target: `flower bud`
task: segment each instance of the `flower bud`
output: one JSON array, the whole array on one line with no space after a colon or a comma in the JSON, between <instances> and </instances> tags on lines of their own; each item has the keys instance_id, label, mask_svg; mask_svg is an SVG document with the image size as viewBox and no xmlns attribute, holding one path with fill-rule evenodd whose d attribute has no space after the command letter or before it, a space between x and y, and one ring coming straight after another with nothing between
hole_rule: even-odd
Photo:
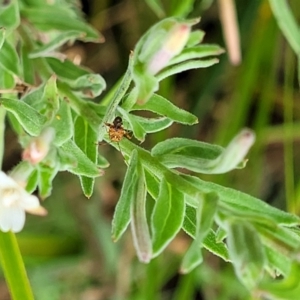
<instances>
[{"instance_id":1,"label":"flower bud","mask_svg":"<svg viewBox=\"0 0 300 300\"><path fill-rule=\"evenodd\" d=\"M165 67L166 67L170 60L175 56L180 53L186 44L188 40L191 28L189 24L176 23L171 30L167 33L166 37L161 46L158 50L153 56L150 60L148 66L147 65L148 72L154 75L156 74Z\"/></svg>"},{"instance_id":2,"label":"flower bud","mask_svg":"<svg viewBox=\"0 0 300 300\"><path fill-rule=\"evenodd\" d=\"M54 139L55 135L55 131L52 127L48 127L43 130L39 136L32 139L28 145L24 150L22 156L23 160L26 160L33 164L36 164L42 161L47 155L49 151L50 147L51 144Z\"/></svg>"}]
</instances>

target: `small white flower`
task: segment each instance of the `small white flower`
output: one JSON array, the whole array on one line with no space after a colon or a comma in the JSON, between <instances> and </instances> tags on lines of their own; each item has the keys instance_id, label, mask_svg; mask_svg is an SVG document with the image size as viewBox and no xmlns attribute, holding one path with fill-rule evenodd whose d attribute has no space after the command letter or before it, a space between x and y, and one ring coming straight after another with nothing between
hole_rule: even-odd
<instances>
[{"instance_id":1,"label":"small white flower","mask_svg":"<svg viewBox=\"0 0 300 300\"><path fill-rule=\"evenodd\" d=\"M10 231L15 232L21 231L24 226L25 222L25 211L29 212L33 214L44 215L48 212L44 208L40 206L38 198L34 195L30 195L27 191L11 178L4 173L5 172L0 171L0 229L4 232Z\"/></svg>"}]
</instances>

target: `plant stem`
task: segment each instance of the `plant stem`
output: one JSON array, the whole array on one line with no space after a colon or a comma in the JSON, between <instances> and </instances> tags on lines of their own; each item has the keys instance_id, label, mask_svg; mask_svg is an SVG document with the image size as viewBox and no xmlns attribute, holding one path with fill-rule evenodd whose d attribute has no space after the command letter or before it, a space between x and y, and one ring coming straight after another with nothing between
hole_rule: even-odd
<instances>
[{"instance_id":1,"label":"plant stem","mask_svg":"<svg viewBox=\"0 0 300 300\"><path fill-rule=\"evenodd\" d=\"M26 272L20 251L17 242L16 237L14 233L10 232L5 233L0 231L0 260L2 267L4 271L5 278L9 288L11 295L12 299L17 300L33 300L34 298Z\"/></svg>"},{"instance_id":2,"label":"plant stem","mask_svg":"<svg viewBox=\"0 0 300 300\"><path fill-rule=\"evenodd\" d=\"M5 118L6 112L4 108L0 106L0 168L2 168L3 157L4 153L4 140L5 122Z\"/></svg>"},{"instance_id":3,"label":"plant stem","mask_svg":"<svg viewBox=\"0 0 300 300\"><path fill-rule=\"evenodd\" d=\"M129 60L129 64L126 72L120 84L113 97L113 98L108 106L107 110L99 127L98 136L98 141L102 141L105 133L106 132L106 128L104 124L110 121L114 115L117 108L129 87L132 79L131 68L132 59L130 55Z\"/></svg>"}]
</instances>

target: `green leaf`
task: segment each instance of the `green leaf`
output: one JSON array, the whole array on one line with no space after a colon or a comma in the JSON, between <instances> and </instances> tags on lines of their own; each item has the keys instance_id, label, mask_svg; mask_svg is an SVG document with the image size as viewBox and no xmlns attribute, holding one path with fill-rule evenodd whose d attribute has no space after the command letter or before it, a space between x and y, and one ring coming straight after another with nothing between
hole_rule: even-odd
<instances>
[{"instance_id":1,"label":"green leaf","mask_svg":"<svg viewBox=\"0 0 300 300\"><path fill-rule=\"evenodd\" d=\"M131 216L131 205L134 200L136 196L136 191L138 183L138 175L137 171L138 159L138 153L134 150L131 155L128 168L125 177L122 188L120 197L116 206L114 215L112 223L112 237L114 241L117 241L122 235L125 231L130 222Z\"/></svg>"},{"instance_id":2,"label":"green leaf","mask_svg":"<svg viewBox=\"0 0 300 300\"><path fill-rule=\"evenodd\" d=\"M52 75L50 78L46 83L41 101L44 105L43 109L41 113L46 116L48 123L49 123L54 119L59 108L60 103L59 102L59 97L57 88L56 83L56 76Z\"/></svg>"},{"instance_id":3,"label":"green leaf","mask_svg":"<svg viewBox=\"0 0 300 300\"><path fill-rule=\"evenodd\" d=\"M146 188L145 181L141 164L138 161L137 170L137 174L138 178L135 193L131 203L131 230L134 244L139 260L144 263L148 263L151 259L152 255L152 247L151 240L146 214L146 198L147 192Z\"/></svg>"},{"instance_id":4,"label":"green leaf","mask_svg":"<svg viewBox=\"0 0 300 300\"><path fill-rule=\"evenodd\" d=\"M14 76L0 65L0 85L2 89L13 89L15 86L15 81ZM1 54L1 49L0 52Z\"/></svg>"},{"instance_id":5,"label":"green leaf","mask_svg":"<svg viewBox=\"0 0 300 300\"><path fill-rule=\"evenodd\" d=\"M35 58L49 56L53 51L69 41L72 41L81 35L79 31L67 31L65 32L59 32L57 36L48 43L43 45L32 51L29 55L30 58Z\"/></svg>"},{"instance_id":6,"label":"green leaf","mask_svg":"<svg viewBox=\"0 0 300 300\"><path fill-rule=\"evenodd\" d=\"M69 83L72 89L73 90L79 92L84 97L93 98L99 96L106 87L106 84L103 78L98 74L88 74L82 76L78 78L74 81Z\"/></svg>"},{"instance_id":7,"label":"green leaf","mask_svg":"<svg viewBox=\"0 0 300 300\"><path fill-rule=\"evenodd\" d=\"M38 183L38 172L37 170L33 170L33 171L30 175L27 181L26 190L27 192L31 194L32 193L36 190Z\"/></svg>"},{"instance_id":8,"label":"green leaf","mask_svg":"<svg viewBox=\"0 0 300 300\"><path fill-rule=\"evenodd\" d=\"M224 261L229 261L229 258L227 249L226 245L222 242L218 242L216 236L215 232L211 229L210 230L206 236L203 241L203 246L209 251L215 255L221 257ZM186 211L184 222L182 227L186 232L188 234L195 239L196 235L196 231L197 227L196 228L197 219L196 215L197 213L195 208L188 205L186 205L186 208L185 213Z\"/></svg>"},{"instance_id":9,"label":"green leaf","mask_svg":"<svg viewBox=\"0 0 300 300\"><path fill-rule=\"evenodd\" d=\"M288 275L291 269L292 261L292 257L287 257L287 256L276 249L272 247L264 246L268 262L269 268L270 269L272 269L274 277L280 274L284 276Z\"/></svg>"},{"instance_id":10,"label":"green leaf","mask_svg":"<svg viewBox=\"0 0 300 300\"><path fill-rule=\"evenodd\" d=\"M66 169L72 173L81 176L93 177L91 178L97 177L101 175L101 173L98 168L86 155L72 140L68 140L67 142L63 144L58 148L58 152L63 170Z\"/></svg>"},{"instance_id":11,"label":"green leaf","mask_svg":"<svg viewBox=\"0 0 300 300\"><path fill-rule=\"evenodd\" d=\"M151 154L159 159L160 162L170 168L185 168L195 172L210 174L218 174L227 172L235 168L244 167L245 163L244 158L254 141L254 133L249 130L243 130L235 137L225 149L221 147L193 140L181 138L172 138L159 143L152 149Z\"/></svg>"},{"instance_id":12,"label":"green leaf","mask_svg":"<svg viewBox=\"0 0 300 300\"><path fill-rule=\"evenodd\" d=\"M14 75L19 76L20 72L19 70L19 66L20 64L18 55L16 51L16 48L11 45L7 40L4 40L2 47L0 51L0 66L2 67L8 72Z\"/></svg>"},{"instance_id":13,"label":"green leaf","mask_svg":"<svg viewBox=\"0 0 300 300\"><path fill-rule=\"evenodd\" d=\"M201 30L195 30L191 32L187 43L186 46L186 48L192 47L202 42L205 35L205 32ZM186 49L182 50L185 51L185 50Z\"/></svg>"},{"instance_id":14,"label":"green leaf","mask_svg":"<svg viewBox=\"0 0 300 300\"><path fill-rule=\"evenodd\" d=\"M75 65L68 60L61 62L60 60L53 58L47 58L46 60L53 71L57 75L59 79L68 84L71 89L79 94L79 96L93 98L101 94L102 91L106 88L106 84L103 78L98 74L91 74L89 70L83 68Z\"/></svg>"},{"instance_id":15,"label":"green leaf","mask_svg":"<svg viewBox=\"0 0 300 300\"><path fill-rule=\"evenodd\" d=\"M202 68L207 68L213 65L218 63L220 61L216 58L212 58L214 59L200 60L191 60L174 65L167 67L157 75L157 77L158 81L162 81L162 80L175 74L177 74L188 70Z\"/></svg>"},{"instance_id":16,"label":"green leaf","mask_svg":"<svg viewBox=\"0 0 300 300\"><path fill-rule=\"evenodd\" d=\"M151 220L153 252L154 257L160 254L166 247L180 230L183 223L184 218L185 204L183 194L177 190L172 186L164 179L162 179L158 198L156 200L156 205L155 205Z\"/></svg>"},{"instance_id":17,"label":"green leaf","mask_svg":"<svg viewBox=\"0 0 300 300\"><path fill-rule=\"evenodd\" d=\"M97 142L97 134L82 117L78 116L75 122L75 129L74 140L77 145L87 156L95 165L98 165L97 160L98 156L97 145L96 140ZM88 198L92 195L94 184L94 178L88 178L84 177L80 177L82 188L84 193Z\"/></svg>"},{"instance_id":18,"label":"green leaf","mask_svg":"<svg viewBox=\"0 0 300 300\"><path fill-rule=\"evenodd\" d=\"M56 146L60 146L64 143L68 141L73 135L74 129L72 117L71 112L71 110L67 102L63 101L61 101L59 109L56 114L50 126L54 128L56 133L55 137L54 142Z\"/></svg>"},{"instance_id":19,"label":"green leaf","mask_svg":"<svg viewBox=\"0 0 300 300\"><path fill-rule=\"evenodd\" d=\"M23 80L27 83L34 86L36 78L35 79L34 65L31 59L29 58L30 46L26 44L22 43L21 46L20 56L22 69Z\"/></svg>"},{"instance_id":20,"label":"green leaf","mask_svg":"<svg viewBox=\"0 0 300 300\"><path fill-rule=\"evenodd\" d=\"M300 219L299 217L277 209L258 199L249 195L236 190L224 187L211 182L207 182L200 179L196 177L187 175L183 175L182 177L191 184L199 190L200 192L205 193L214 192L218 194L220 199L220 206L224 202L230 206L234 206L238 209L247 212L255 214L262 217L267 216L275 222L275 223L292 227L300 224Z\"/></svg>"},{"instance_id":21,"label":"green leaf","mask_svg":"<svg viewBox=\"0 0 300 300\"><path fill-rule=\"evenodd\" d=\"M273 13L282 32L288 41L290 45L296 54L299 55L300 51L300 29L292 12L286 0L269 0L270 5L272 9Z\"/></svg>"},{"instance_id":22,"label":"green leaf","mask_svg":"<svg viewBox=\"0 0 300 300\"><path fill-rule=\"evenodd\" d=\"M131 118L138 122L141 127L143 128L146 133L152 133L159 132L167 128L173 124L173 121L170 119L165 117L155 118L146 118L138 116L132 115L131 114Z\"/></svg>"},{"instance_id":23,"label":"green leaf","mask_svg":"<svg viewBox=\"0 0 300 300\"><path fill-rule=\"evenodd\" d=\"M300 247L300 236L290 229L279 225L275 223L273 224L259 224L255 223L254 225L256 229L261 235L263 238L263 242L277 250L283 253L288 253L292 256L294 253L299 251ZM298 231L299 233L299 228Z\"/></svg>"},{"instance_id":24,"label":"green leaf","mask_svg":"<svg viewBox=\"0 0 300 300\"><path fill-rule=\"evenodd\" d=\"M5 4L1 4L0 15L0 27L3 27L11 31L18 27L20 23L19 7L18 2L17 0L12 0Z\"/></svg>"},{"instance_id":25,"label":"green leaf","mask_svg":"<svg viewBox=\"0 0 300 300\"><path fill-rule=\"evenodd\" d=\"M24 102L16 100L1 98L0 97L0 102L3 107L8 111L12 113L20 123L24 129L26 131L31 135L36 136L39 134L47 120L47 118L39 113L34 109L30 106L28 105Z\"/></svg>"},{"instance_id":26,"label":"green leaf","mask_svg":"<svg viewBox=\"0 0 300 300\"><path fill-rule=\"evenodd\" d=\"M209 56L213 56L218 55L224 52L224 49L223 49L217 45L202 44L197 46L186 48L178 55L176 56L170 61L168 66L169 66L184 62L184 61L194 59L198 59Z\"/></svg>"},{"instance_id":27,"label":"green leaf","mask_svg":"<svg viewBox=\"0 0 300 300\"><path fill-rule=\"evenodd\" d=\"M58 78L67 82L71 82L75 81L80 77L89 74L89 70L86 69L82 67L80 67L74 64L69 60L64 60L63 62L55 58L49 58L51 57L47 58L46 59L46 60L50 67L58 77Z\"/></svg>"},{"instance_id":28,"label":"green leaf","mask_svg":"<svg viewBox=\"0 0 300 300\"><path fill-rule=\"evenodd\" d=\"M255 230L250 224L246 222L238 221L232 219L227 221L227 230L228 234L227 239L229 254L234 266L236 274L249 290L251 290L256 287L258 283L262 278L264 270L266 263L266 258L263 246L259 237L259 236Z\"/></svg>"},{"instance_id":29,"label":"green leaf","mask_svg":"<svg viewBox=\"0 0 300 300\"><path fill-rule=\"evenodd\" d=\"M44 104L42 101L43 96L44 92L45 84L43 84L38 87L38 88L33 89L24 95L21 100L31 106L35 108L36 110L41 111L44 105Z\"/></svg>"},{"instance_id":30,"label":"green leaf","mask_svg":"<svg viewBox=\"0 0 300 300\"><path fill-rule=\"evenodd\" d=\"M110 164L109 163L105 157L99 154L98 155L97 164L99 168L103 168L101 169L109 167Z\"/></svg>"},{"instance_id":31,"label":"green leaf","mask_svg":"<svg viewBox=\"0 0 300 300\"><path fill-rule=\"evenodd\" d=\"M39 194L42 199L44 199L48 197L51 193L52 189L52 182L58 171L58 170L59 169L48 166L40 164L38 166L38 182Z\"/></svg>"},{"instance_id":32,"label":"green leaf","mask_svg":"<svg viewBox=\"0 0 300 300\"><path fill-rule=\"evenodd\" d=\"M150 173L146 170L144 170L145 177L147 189L149 194L150 194L153 199L157 199L159 194L160 182L155 176L154 174Z\"/></svg>"},{"instance_id":33,"label":"green leaf","mask_svg":"<svg viewBox=\"0 0 300 300\"><path fill-rule=\"evenodd\" d=\"M183 124L192 125L198 123L198 121L197 117L190 113L177 107L163 97L156 94L154 94L146 103L141 106L139 105L134 105L132 109L133 110L148 110L163 116L167 117L172 120Z\"/></svg>"},{"instance_id":34,"label":"green leaf","mask_svg":"<svg viewBox=\"0 0 300 300\"><path fill-rule=\"evenodd\" d=\"M56 29L60 31L79 31L81 34L82 40L86 41L97 42L101 42L103 39L98 32L77 16L72 9L68 9L65 7L58 5L42 5L44 6L26 8L22 9L22 15L38 28L43 31L48 31Z\"/></svg>"}]
</instances>

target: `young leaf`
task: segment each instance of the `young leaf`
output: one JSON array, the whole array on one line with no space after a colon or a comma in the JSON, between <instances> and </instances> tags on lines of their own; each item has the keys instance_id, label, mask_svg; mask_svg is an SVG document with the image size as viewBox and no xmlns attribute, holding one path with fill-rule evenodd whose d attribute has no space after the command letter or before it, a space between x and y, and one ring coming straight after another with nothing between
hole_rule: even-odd
<instances>
[{"instance_id":1,"label":"young leaf","mask_svg":"<svg viewBox=\"0 0 300 300\"><path fill-rule=\"evenodd\" d=\"M154 257L160 254L175 236L179 231L183 223L184 217L185 206L184 197L182 193L177 190L172 186L164 179L162 179L160 187L159 195L156 201L156 205L155 205L151 220L151 225L153 237L152 236L153 252Z\"/></svg>"},{"instance_id":2,"label":"young leaf","mask_svg":"<svg viewBox=\"0 0 300 300\"><path fill-rule=\"evenodd\" d=\"M134 244L139 260L144 263L148 263L151 259L152 255L152 247L151 240L146 214L146 198L147 192L142 167L138 161L137 169L137 173L138 179L135 194L132 200L131 207L131 230Z\"/></svg>"},{"instance_id":3,"label":"young leaf","mask_svg":"<svg viewBox=\"0 0 300 300\"><path fill-rule=\"evenodd\" d=\"M209 56L215 56L220 54L224 52L224 49L223 49L217 45L201 44L203 45L198 45L193 47L185 48L180 54L175 57L170 61L168 66L170 66L181 63L188 60L194 59L198 59Z\"/></svg>"},{"instance_id":4,"label":"young leaf","mask_svg":"<svg viewBox=\"0 0 300 300\"><path fill-rule=\"evenodd\" d=\"M114 241L117 241L122 235L125 231L130 221L131 217L130 213L131 209L131 205L134 200L136 196L136 192L138 183L138 174L137 170L138 160L138 154L136 150L134 150L131 155L128 168L125 177L122 188L120 197L116 206L114 215L112 223L112 237Z\"/></svg>"},{"instance_id":5,"label":"young leaf","mask_svg":"<svg viewBox=\"0 0 300 300\"><path fill-rule=\"evenodd\" d=\"M192 31L187 42L186 48L183 51L187 48L192 47L202 42L205 35L205 32L201 30L195 30L193 31Z\"/></svg>"},{"instance_id":6,"label":"young leaf","mask_svg":"<svg viewBox=\"0 0 300 300\"><path fill-rule=\"evenodd\" d=\"M35 109L28 105L24 102L16 100L10 99L0 98L0 103L5 109L13 114L23 127L25 131L27 131L30 135L37 136L40 132L47 120L47 118L36 111Z\"/></svg>"},{"instance_id":7,"label":"young leaf","mask_svg":"<svg viewBox=\"0 0 300 300\"><path fill-rule=\"evenodd\" d=\"M201 60L190 60L174 65L167 67L157 75L157 80L160 81L175 74L177 74L188 70L202 68L207 68L213 65L218 63L220 61L216 58L211 58L213 59Z\"/></svg>"},{"instance_id":8,"label":"young leaf","mask_svg":"<svg viewBox=\"0 0 300 300\"><path fill-rule=\"evenodd\" d=\"M159 95L155 94L145 103L142 106L137 104L133 106L132 110L148 110L163 116L167 117L172 120L183 124L192 125L198 123L198 121L197 117L190 113L186 111L179 108L163 97Z\"/></svg>"}]
</instances>

